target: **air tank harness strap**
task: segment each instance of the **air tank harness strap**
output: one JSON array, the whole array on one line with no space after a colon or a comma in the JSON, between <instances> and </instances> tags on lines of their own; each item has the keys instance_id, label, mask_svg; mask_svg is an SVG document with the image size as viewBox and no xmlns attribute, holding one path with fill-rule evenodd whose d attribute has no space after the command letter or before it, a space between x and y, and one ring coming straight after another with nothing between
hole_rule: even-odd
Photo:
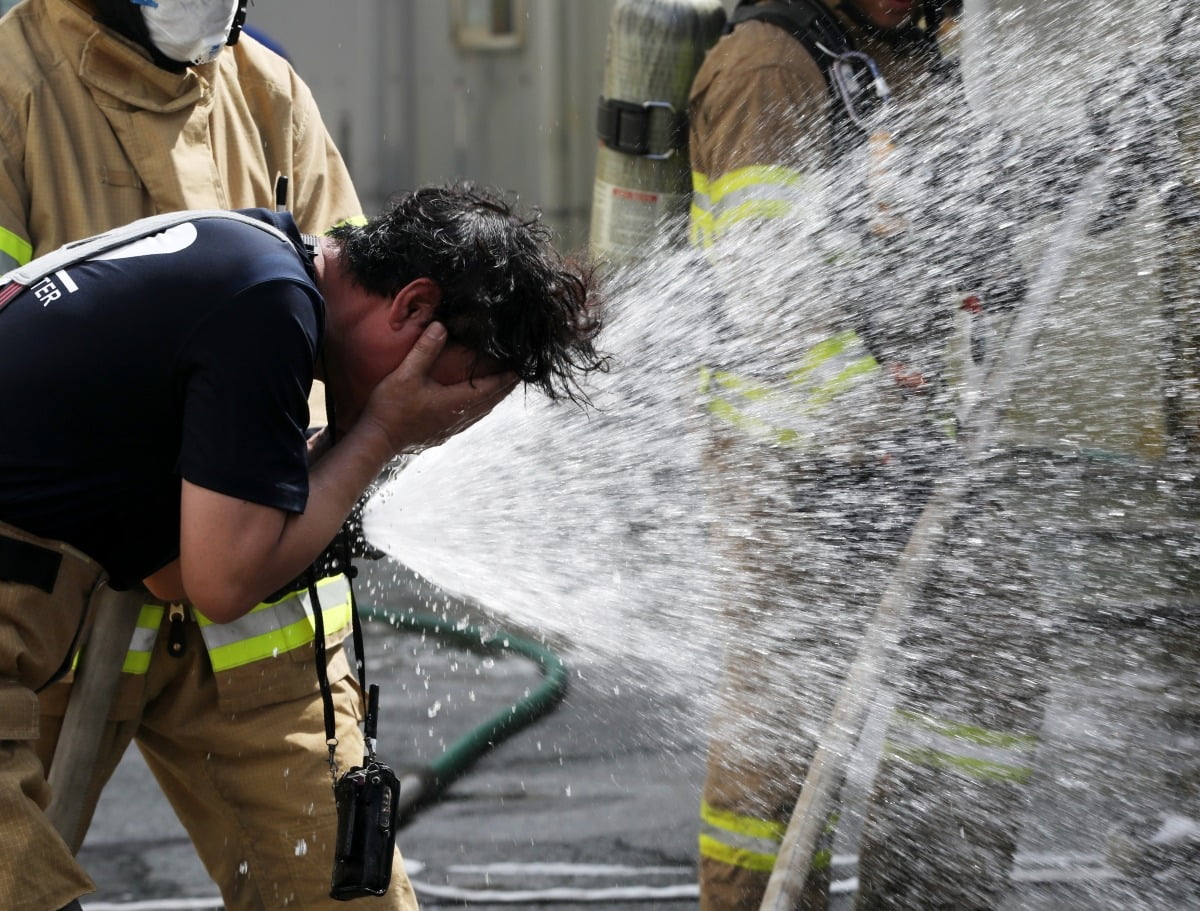
<instances>
[{"instance_id":1,"label":"air tank harness strap","mask_svg":"<svg viewBox=\"0 0 1200 911\"><path fill-rule=\"evenodd\" d=\"M636 102L600 97L597 114L597 133L600 140L606 147L625 154L657 160L668 159L685 147L688 125L686 115L677 111L669 102L652 100ZM655 130L652 122L655 112L662 112L668 119L664 129ZM666 142L663 147L655 148L654 139Z\"/></svg>"}]
</instances>

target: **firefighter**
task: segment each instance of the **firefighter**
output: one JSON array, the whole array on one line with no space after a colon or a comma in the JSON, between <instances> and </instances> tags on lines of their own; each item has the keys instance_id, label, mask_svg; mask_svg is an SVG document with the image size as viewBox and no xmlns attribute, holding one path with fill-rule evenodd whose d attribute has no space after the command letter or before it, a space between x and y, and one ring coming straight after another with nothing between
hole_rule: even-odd
<instances>
[{"instance_id":1,"label":"firefighter","mask_svg":"<svg viewBox=\"0 0 1200 911\"><path fill-rule=\"evenodd\" d=\"M362 218L361 207L343 162L323 122L308 88L284 60L247 37L227 47L244 4L231 0L188 5L189 17L153 29L143 11L154 7L121 0L33 0L12 11L0 29L0 47L10 64L0 76L0 129L3 140L0 178L0 268L5 271L61 244L153 213L186 209L273 204L276 175L289 176L289 205L307 231L321 232L340 222ZM210 26L198 11L216 11L220 22ZM157 39L176 55L189 55L175 61L158 49Z\"/></svg>"},{"instance_id":2,"label":"firefighter","mask_svg":"<svg viewBox=\"0 0 1200 911\"><path fill-rule=\"evenodd\" d=\"M714 718L701 813L700 857L701 907L707 911L758 907L814 749L852 657L934 476L950 457L958 412L945 377L956 311L979 306L986 289L997 305L1019 294L1020 278L1002 276L999 264L946 248L945 226L927 202L947 191L927 182L915 193L896 180L907 144L948 137L954 147L969 117L952 62L941 56L937 40L947 8L904 0L797 1L786 5L741 3L693 82L690 105L693 177L692 240L707 251L727 296L726 316L715 332L718 362L702 370L702 395L713 420L711 457L721 517L722 591L730 630ZM1040 706L1040 688L934 705L915 701L933 681L926 679L903 696L889 738L880 793L867 827L869 840L912 823L910 798L928 798L923 782L964 800L971 823L949 856L972 859L979 876L938 868L907 839L891 854L867 844L860 866L859 908L991 908L993 885L1006 879L1021 781L1028 775ZM991 577L1019 571L1019 549L1002 547L948 557ZM831 874L828 842L814 856L803 902L806 910L825 907ZM935 806L923 834L953 821ZM998 537L1006 527L986 506L980 510ZM926 164L940 159L934 144L911 157ZM771 326L769 343L754 334L756 325ZM1020 709L1009 711L997 703L1010 697Z\"/></svg>"},{"instance_id":3,"label":"firefighter","mask_svg":"<svg viewBox=\"0 0 1200 911\"><path fill-rule=\"evenodd\" d=\"M0 26L0 214L0 273L78 238L163 211L271 205L277 174L287 175L290 207L303 231L319 233L342 222L362 222L360 201L308 88L286 62L239 32L246 4L237 0L142 5L123 0L28 0L0 21ZM202 684L208 703L189 702L186 711L216 722L232 713L256 713L265 731L290 723L303 708L320 711L314 660L312 607L305 592L278 591L255 613L238 623L216 628L188 605L169 606L148 596L129 649L104 745L72 845L80 845L102 789L131 740L136 740L231 910L286 901L299 908L327 907L327 870L334 818L325 797L328 779L319 743L308 763L294 763L289 776L254 776L257 798L286 815L305 802L318 809L306 838L313 863L297 864L294 845L257 814L240 838L205 838L209 812L189 798L189 783L173 780L168 765L180 745L161 735L150 749L148 718L184 710L175 683L188 678ZM339 738L354 751L362 710L343 643L351 628L347 577L335 572L321 582L329 677L335 688ZM71 688L70 676L42 693L39 756L49 768ZM395 911L416 903L399 864L386 905ZM273 762L274 741L241 744L247 765Z\"/></svg>"},{"instance_id":4,"label":"firefighter","mask_svg":"<svg viewBox=\"0 0 1200 911\"><path fill-rule=\"evenodd\" d=\"M5 725L0 755L0 905L12 911L54 911L93 887L44 816L46 785L32 742L37 735L36 694L68 660L91 593L106 585L121 590L140 582L165 601L187 600L222 628L250 611L269 591L302 574L337 531L363 490L394 455L437 443L486 414L520 379L554 397L576 397L578 376L600 363L591 344L599 327L590 272L561 261L543 224L513 211L502 199L465 186L413 191L365 226L342 226L309 246L286 213L244 209L242 220L215 213L185 213L181 223L123 237L101 249L61 248L70 258L26 278L18 269L0 292L5 380L24 395L7 397L9 426L21 426L0 455L0 564L0 717ZM145 737L159 773L178 782L177 799L191 804L194 838L206 845L240 841L249 829L290 845L294 860L272 895L233 898L232 907L292 907L291 877L312 864L328 891L332 862L310 850L315 820L334 802L323 752L326 740L320 705L293 704L291 719L255 710L220 714L204 711L216 682L192 672L169 684L176 697L147 712ZM315 374L327 384L341 431L310 464L306 397ZM274 806L271 780L290 778L309 758L327 775L320 793L295 793L287 805ZM243 844L248 865L271 845Z\"/></svg>"}]
</instances>

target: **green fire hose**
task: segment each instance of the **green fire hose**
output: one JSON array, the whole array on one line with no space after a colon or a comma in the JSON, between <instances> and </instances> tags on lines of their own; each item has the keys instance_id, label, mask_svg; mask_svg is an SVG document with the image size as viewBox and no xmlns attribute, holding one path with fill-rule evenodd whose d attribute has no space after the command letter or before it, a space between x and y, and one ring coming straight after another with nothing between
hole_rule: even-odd
<instances>
[{"instance_id":1,"label":"green fire hose","mask_svg":"<svg viewBox=\"0 0 1200 911\"><path fill-rule=\"evenodd\" d=\"M431 633L439 639L460 645L466 649L487 654L516 654L533 660L541 667L543 682L525 697L474 728L453 743L427 766L402 771L399 816L401 826L410 821L418 809L432 801L471 766L478 758L510 736L542 717L558 704L566 694L568 674L564 662L541 644L501 631L489 635L476 626L464 626L437 616L358 605L362 619L382 620L396 627Z\"/></svg>"}]
</instances>

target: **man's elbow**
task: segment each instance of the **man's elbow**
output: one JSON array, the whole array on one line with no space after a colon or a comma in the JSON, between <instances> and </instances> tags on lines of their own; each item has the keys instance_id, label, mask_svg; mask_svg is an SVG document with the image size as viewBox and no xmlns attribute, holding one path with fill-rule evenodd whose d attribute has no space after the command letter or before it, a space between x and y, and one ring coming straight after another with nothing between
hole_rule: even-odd
<instances>
[{"instance_id":1,"label":"man's elbow","mask_svg":"<svg viewBox=\"0 0 1200 911\"><path fill-rule=\"evenodd\" d=\"M187 600L187 595L182 580L180 562L176 560L156 572L150 576L143 579L143 584L154 597L166 602Z\"/></svg>"},{"instance_id":2,"label":"man's elbow","mask_svg":"<svg viewBox=\"0 0 1200 911\"><path fill-rule=\"evenodd\" d=\"M241 618L253 608L253 603L247 606L226 601L211 601L197 602L194 598L191 602L194 609L205 618L215 624L226 624Z\"/></svg>"},{"instance_id":3,"label":"man's elbow","mask_svg":"<svg viewBox=\"0 0 1200 911\"><path fill-rule=\"evenodd\" d=\"M217 624L229 623L242 617L255 607L259 601L256 594L234 584L227 584L209 579L202 582L197 581L189 584L185 575L185 586L190 604L207 619Z\"/></svg>"},{"instance_id":4,"label":"man's elbow","mask_svg":"<svg viewBox=\"0 0 1200 911\"><path fill-rule=\"evenodd\" d=\"M165 602L185 602L191 604L201 615L215 623L227 623L244 615L250 608L244 608L240 601L228 592L222 593L209 583L197 583L187 584L180 562L176 561L143 580L143 584L154 597Z\"/></svg>"}]
</instances>

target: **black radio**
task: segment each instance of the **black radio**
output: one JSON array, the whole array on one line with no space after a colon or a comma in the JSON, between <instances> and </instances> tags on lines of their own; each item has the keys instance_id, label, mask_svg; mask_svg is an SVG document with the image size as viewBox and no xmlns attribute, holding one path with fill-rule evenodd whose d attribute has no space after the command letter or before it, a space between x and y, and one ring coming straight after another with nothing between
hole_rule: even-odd
<instances>
[{"instance_id":1,"label":"black radio","mask_svg":"<svg viewBox=\"0 0 1200 911\"><path fill-rule=\"evenodd\" d=\"M393 862L400 791L399 781L393 770L376 759L374 751L379 687L373 684L369 689L368 706L364 727L366 750L362 766L353 767L338 779L334 787L338 823L331 896L337 900L348 900L360 897L384 895L387 891Z\"/></svg>"}]
</instances>

